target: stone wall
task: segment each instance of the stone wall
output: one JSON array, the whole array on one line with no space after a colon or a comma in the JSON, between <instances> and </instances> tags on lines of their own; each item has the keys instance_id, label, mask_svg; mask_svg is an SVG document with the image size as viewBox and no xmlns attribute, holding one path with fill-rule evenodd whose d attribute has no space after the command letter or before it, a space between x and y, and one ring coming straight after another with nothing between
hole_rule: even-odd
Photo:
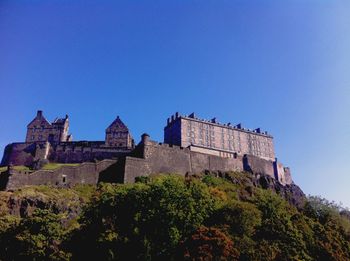
<instances>
[{"instance_id":1,"label":"stone wall","mask_svg":"<svg viewBox=\"0 0 350 261\"><path fill-rule=\"evenodd\" d=\"M10 190L18 189L18 188L29 185L42 185L65 186L72 186L78 184L97 184L99 178L99 174L107 169L111 166L116 164L118 160L105 160L95 163L89 163L91 162L83 163L78 166L63 166L54 170L23 171L14 170L10 168L10 170L6 172L1 174L0 180L7 180L6 185L3 189Z\"/></svg>"},{"instance_id":2,"label":"stone wall","mask_svg":"<svg viewBox=\"0 0 350 261\"><path fill-rule=\"evenodd\" d=\"M31 165L34 160L36 152L36 144L34 143L14 143L7 145L5 148L3 157L1 163L2 167L10 164L15 165Z\"/></svg>"},{"instance_id":3,"label":"stone wall","mask_svg":"<svg viewBox=\"0 0 350 261\"><path fill-rule=\"evenodd\" d=\"M148 140L139 144L135 151L138 151L138 154L134 154L133 157L126 157L124 167L118 175L124 175L123 183L131 183L135 181L135 177L142 176L146 176L157 173L176 173L184 175L187 173L199 173L206 170L215 171L247 171L256 174L265 174L277 179L283 184L292 184L289 168L286 175L282 164L278 165L274 161L263 159L257 156L247 155L242 156L238 155L232 158L227 158L201 153L197 151L192 151L188 148L183 148L179 146L175 146L148 141ZM283 173L280 169L282 165ZM275 169L277 165L279 169Z\"/></svg>"},{"instance_id":4,"label":"stone wall","mask_svg":"<svg viewBox=\"0 0 350 261\"><path fill-rule=\"evenodd\" d=\"M115 158L129 154L131 150L126 150L118 148L112 147L105 147L104 142L66 142L52 147L50 151L48 159L53 162L64 163L79 163L92 161L97 160L110 159Z\"/></svg>"},{"instance_id":5,"label":"stone wall","mask_svg":"<svg viewBox=\"0 0 350 261\"><path fill-rule=\"evenodd\" d=\"M43 159L47 159L52 162L63 163L74 163L91 162L96 160L111 159L127 155L131 152L128 150L112 147L105 147L105 143L102 141L89 142L81 141L75 142L63 142L56 144L51 144L47 142L25 143L13 143L6 146L1 164L2 166L11 165L20 165L31 166L36 160Z\"/></svg>"},{"instance_id":6,"label":"stone wall","mask_svg":"<svg viewBox=\"0 0 350 261\"><path fill-rule=\"evenodd\" d=\"M29 185L49 184L59 186L69 186L82 183L89 184L95 184L99 182L130 183L135 182L136 177L162 173L177 173L183 175L190 173L199 173L206 170L215 171L245 171L257 174L263 174L271 176L283 184L292 184L290 170L277 161L267 160L256 156L232 154L226 157L191 150L191 146L187 148L173 145L159 143L149 140L149 135L143 135L141 143L131 152L121 151L111 148L106 148L98 142L68 142L56 146L51 146L49 152L49 159L55 162L61 162L66 163L88 161L100 157L105 159L98 163L92 162L83 163L77 167L67 166L54 170L22 171L16 171L12 169L5 175L1 174L0 181L5 189L14 189L22 186ZM41 153L48 148L39 144L30 145L25 143L9 146L7 156L2 160L9 160L13 159L23 162L29 162L35 159L37 153ZM108 157L112 158L117 157L115 160L107 159Z\"/></svg>"},{"instance_id":7,"label":"stone wall","mask_svg":"<svg viewBox=\"0 0 350 261\"><path fill-rule=\"evenodd\" d=\"M275 171L274 162L269 160L262 159L262 158L250 155L244 155L243 160L244 170L257 174L263 174L268 175L276 179L275 175Z\"/></svg>"}]
</instances>

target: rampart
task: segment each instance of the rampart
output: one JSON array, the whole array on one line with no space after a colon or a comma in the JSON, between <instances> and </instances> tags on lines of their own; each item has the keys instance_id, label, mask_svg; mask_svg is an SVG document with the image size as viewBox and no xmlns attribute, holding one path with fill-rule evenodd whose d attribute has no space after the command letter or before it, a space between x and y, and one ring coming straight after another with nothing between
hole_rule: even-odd
<instances>
[{"instance_id":1,"label":"rampart","mask_svg":"<svg viewBox=\"0 0 350 261\"><path fill-rule=\"evenodd\" d=\"M102 161L94 163L90 162L83 163L77 166L63 166L53 170L39 170L35 171L21 170L16 170L13 168L9 167L7 171L1 173L0 180L0 185L2 190L13 190L28 185L50 185L62 187L67 186L72 186L78 184L97 184L100 173L106 172L110 171L113 175L113 167L117 162L117 160L111 160L107 159Z\"/></svg>"},{"instance_id":2,"label":"rampart","mask_svg":"<svg viewBox=\"0 0 350 261\"><path fill-rule=\"evenodd\" d=\"M199 173L206 170L215 171L246 171L251 173L268 175L276 179L283 184L291 184L292 182L288 168L284 168L281 163L264 159L252 155L236 156L231 158L227 158L201 153L187 148L150 141L148 136L143 136L142 141L136 148L134 152L131 156L126 156L123 160L123 166L119 166L119 173L115 173L108 177L101 177L100 181L117 182L130 183L134 182L136 177L141 176L146 176L158 173L177 173L184 176L188 173Z\"/></svg>"},{"instance_id":3,"label":"rampart","mask_svg":"<svg viewBox=\"0 0 350 261\"><path fill-rule=\"evenodd\" d=\"M276 179L284 185L292 183L289 169L284 167L280 162L263 159L256 156L248 155L243 156L236 154L232 157L222 157L218 156L191 150L191 147L185 148L173 145L159 143L149 140L149 135L143 135L140 143L131 153L119 156L118 159L106 159L96 162L87 162L83 163L78 166L65 166L52 170L40 170L34 171L22 170L16 170L10 166L8 170L0 175L0 183L2 189L10 190L22 187L28 185L37 185L42 184L58 186L71 186L77 184L96 184L100 182L129 183L134 183L136 177L160 173L176 173L182 175L189 173L199 173L206 170L213 171L244 171L256 174L268 175ZM68 154L60 153L58 155L65 155L69 158L69 152L81 152L83 156L87 151L82 143L80 146L70 147L64 151ZM92 149L92 144L88 144L88 148ZM100 149L97 145L94 149L97 151ZM61 152L56 147L56 151Z\"/></svg>"},{"instance_id":4,"label":"rampart","mask_svg":"<svg viewBox=\"0 0 350 261\"><path fill-rule=\"evenodd\" d=\"M61 142L56 144L54 143L43 142L29 143L12 143L6 146L1 164L2 165L20 165L31 166L35 161L39 160L46 159L52 162L63 163L75 163L92 162L97 160L112 159L129 154L131 150L114 147L106 147L104 141L79 141L75 142Z\"/></svg>"}]
</instances>

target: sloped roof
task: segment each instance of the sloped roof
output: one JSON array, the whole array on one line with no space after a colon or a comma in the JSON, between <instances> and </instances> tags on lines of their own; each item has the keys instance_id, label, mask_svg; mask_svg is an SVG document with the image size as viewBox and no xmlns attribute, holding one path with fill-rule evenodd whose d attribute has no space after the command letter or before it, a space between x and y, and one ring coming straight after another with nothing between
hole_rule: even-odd
<instances>
[{"instance_id":1,"label":"sloped roof","mask_svg":"<svg viewBox=\"0 0 350 261\"><path fill-rule=\"evenodd\" d=\"M48 125L52 126L51 125L42 114L41 112L39 115L39 112L36 116L27 126L28 127L34 123L37 119L42 121L41 122L40 124L42 125L43 124Z\"/></svg>"},{"instance_id":2,"label":"sloped roof","mask_svg":"<svg viewBox=\"0 0 350 261\"><path fill-rule=\"evenodd\" d=\"M67 119L68 118L56 118L52 124L57 125L63 125Z\"/></svg>"},{"instance_id":3,"label":"sloped roof","mask_svg":"<svg viewBox=\"0 0 350 261\"><path fill-rule=\"evenodd\" d=\"M110 124L106 130L108 130L112 128L116 128L121 131L128 131L128 128L127 127L122 121L119 117L118 115L117 118Z\"/></svg>"}]
</instances>

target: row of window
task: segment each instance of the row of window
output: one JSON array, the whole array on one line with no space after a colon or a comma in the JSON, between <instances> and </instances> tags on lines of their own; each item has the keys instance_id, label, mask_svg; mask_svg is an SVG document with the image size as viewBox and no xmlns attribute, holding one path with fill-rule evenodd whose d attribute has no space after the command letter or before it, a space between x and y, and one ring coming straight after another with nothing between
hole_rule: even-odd
<instances>
[{"instance_id":1,"label":"row of window","mask_svg":"<svg viewBox=\"0 0 350 261\"><path fill-rule=\"evenodd\" d=\"M45 127L44 126L38 127L35 126L32 128L33 132L40 132L44 131Z\"/></svg>"},{"instance_id":2,"label":"row of window","mask_svg":"<svg viewBox=\"0 0 350 261\"><path fill-rule=\"evenodd\" d=\"M124 143L111 143L113 142L109 143L109 146L113 147L111 146L120 147L126 147L122 144Z\"/></svg>"},{"instance_id":3,"label":"row of window","mask_svg":"<svg viewBox=\"0 0 350 261\"><path fill-rule=\"evenodd\" d=\"M117 132L113 133L110 133L109 136L115 138L122 138L127 137L127 133L124 133Z\"/></svg>"},{"instance_id":4,"label":"row of window","mask_svg":"<svg viewBox=\"0 0 350 261\"><path fill-rule=\"evenodd\" d=\"M41 135L39 135L38 138L39 141L42 141L43 140L43 136ZM35 136L33 134L31 137L31 140L35 140Z\"/></svg>"}]
</instances>

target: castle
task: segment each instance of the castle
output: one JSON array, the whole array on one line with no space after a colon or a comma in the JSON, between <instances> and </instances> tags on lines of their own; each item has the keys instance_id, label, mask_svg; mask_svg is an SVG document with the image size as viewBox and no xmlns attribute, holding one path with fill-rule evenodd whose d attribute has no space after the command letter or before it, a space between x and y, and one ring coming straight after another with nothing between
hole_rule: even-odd
<instances>
[{"instance_id":1,"label":"castle","mask_svg":"<svg viewBox=\"0 0 350 261\"><path fill-rule=\"evenodd\" d=\"M10 144L6 146L1 165L19 165L32 166L37 164L49 162L64 163L80 163L113 158L128 154L135 148L134 141L127 127L118 116L107 128L105 136L105 141L73 141L72 135L68 134L69 128L69 118L67 114L65 118L60 119L56 119L50 124L45 117L42 111L38 111L36 116L27 126L26 142L19 142Z\"/></svg>"},{"instance_id":2,"label":"castle","mask_svg":"<svg viewBox=\"0 0 350 261\"><path fill-rule=\"evenodd\" d=\"M134 182L138 176L146 176L155 173L176 173L184 175L190 173L199 173L206 170L215 171L245 171L257 174L269 175L285 185L292 184L290 170L282 165L275 157L273 142L273 137L259 128L251 130L242 127L242 125L221 124L214 118L208 121L198 118L193 113L187 116L177 113L168 118L164 131L164 143L152 141L148 134L143 134L141 140L136 146L129 129L118 116L107 128L104 141L73 141L73 136L69 132L69 117L55 119L51 124L45 118L42 111L38 111L36 117L28 124L25 142L12 143L6 146L1 163L2 166L8 166L7 170L0 174L0 189L14 189L27 185L49 184L59 186L69 186L82 183L93 184L100 182L118 182L123 183ZM51 170L46 170L41 167L48 163L62 163L61 167ZM18 170L14 166L29 166L30 169ZM65 165L63 163L80 163L75 166Z\"/></svg>"}]
</instances>

